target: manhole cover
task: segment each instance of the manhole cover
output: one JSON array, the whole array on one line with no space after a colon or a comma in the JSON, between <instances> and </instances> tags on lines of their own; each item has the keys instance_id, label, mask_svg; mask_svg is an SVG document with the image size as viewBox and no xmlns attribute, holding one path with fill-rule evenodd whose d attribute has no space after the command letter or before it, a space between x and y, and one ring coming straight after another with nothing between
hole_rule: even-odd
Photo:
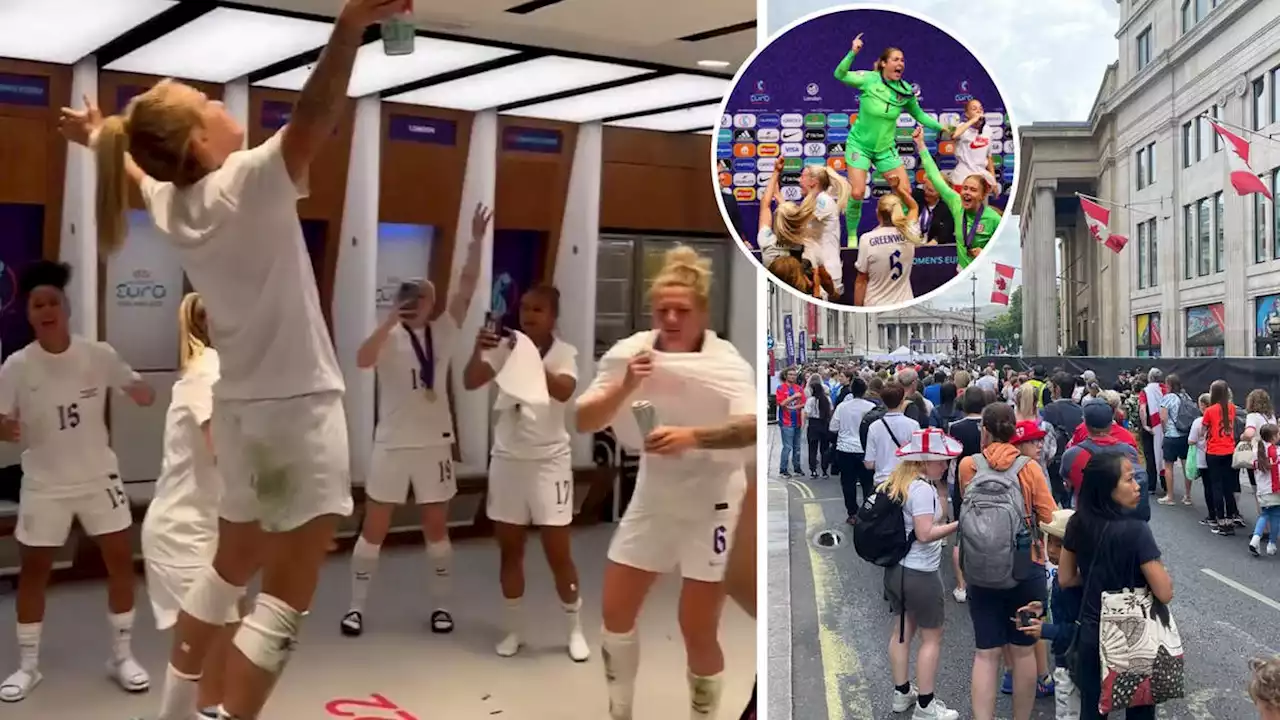
<instances>
[{"instance_id":1,"label":"manhole cover","mask_svg":"<svg viewBox=\"0 0 1280 720\"><path fill-rule=\"evenodd\" d=\"M814 539L815 544L824 548L833 548L841 545L844 541L844 536L841 532L834 530L826 530L817 534Z\"/></svg>"}]
</instances>

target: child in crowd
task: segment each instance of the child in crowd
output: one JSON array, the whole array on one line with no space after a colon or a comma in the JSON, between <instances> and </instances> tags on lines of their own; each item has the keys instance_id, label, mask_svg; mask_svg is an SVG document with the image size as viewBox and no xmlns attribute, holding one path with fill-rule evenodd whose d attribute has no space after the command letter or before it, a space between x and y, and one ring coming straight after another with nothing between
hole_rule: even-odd
<instances>
[{"instance_id":1,"label":"child in crowd","mask_svg":"<svg viewBox=\"0 0 1280 720\"><path fill-rule=\"evenodd\" d=\"M1249 661L1250 677L1248 692L1259 713L1259 720L1280 720L1280 656L1268 658L1256 658Z\"/></svg>"},{"instance_id":2,"label":"child in crowd","mask_svg":"<svg viewBox=\"0 0 1280 720\"><path fill-rule=\"evenodd\" d=\"M1260 429L1259 434L1261 441L1257 451L1255 476L1256 482L1255 489L1259 505L1259 515L1248 547L1252 555L1258 558L1263 535L1269 524L1273 528L1280 527L1280 448L1275 444L1280 436L1280 427L1273 424L1266 424ZM1268 555L1276 555L1276 544L1273 536L1268 539L1266 550Z\"/></svg>"},{"instance_id":3,"label":"child in crowd","mask_svg":"<svg viewBox=\"0 0 1280 720\"><path fill-rule=\"evenodd\" d=\"M1052 564L1049 569L1050 595L1050 612L1046 616L1041 602L1037 601L1019 609L1019 614L1030 613L1034 616L1020 630L1031 636L1050 641L1056 667L1053 672L1056 720L1077 720L1080 716L1080 696L1066 668L1066 654L1072 639L1082 603L1083 587L1062 588L1059 583L1056 566L1060 559L1067 524L1073 514L1074 510L1056 510L1051 523L1040 525L1045 539L1048 559Z\"/></svg>"}]
</instances>

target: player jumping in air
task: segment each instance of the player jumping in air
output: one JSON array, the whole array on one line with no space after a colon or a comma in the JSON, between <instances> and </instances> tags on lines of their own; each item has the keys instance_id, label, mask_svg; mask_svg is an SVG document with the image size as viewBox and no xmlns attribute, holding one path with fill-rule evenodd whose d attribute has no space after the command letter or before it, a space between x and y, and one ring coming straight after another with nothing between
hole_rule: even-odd
<instances>
[{"instance_id":1,"label":"player jumping in air","mask_svg":"<svg viewBox=\"0 0 1280 720\"><path fill-rule=\"evenodd\" d=\"M849 247L857 248L857 233L870 170L873 166L892 186L901 183L909 186L909 180L896 148L896 122L903 112L910 114L919 124L938 132L951 131L927 114L919 104L912 85L903 79L905 64L903 51L889 46L878 58L871 71L850 71L853 61L863 46L861 33L852 41L852 48L834 71L836 79L859 90L860 95L858 112L847 139L845 157L851 193L845 213Z\"/></svg>"}]
</instances>

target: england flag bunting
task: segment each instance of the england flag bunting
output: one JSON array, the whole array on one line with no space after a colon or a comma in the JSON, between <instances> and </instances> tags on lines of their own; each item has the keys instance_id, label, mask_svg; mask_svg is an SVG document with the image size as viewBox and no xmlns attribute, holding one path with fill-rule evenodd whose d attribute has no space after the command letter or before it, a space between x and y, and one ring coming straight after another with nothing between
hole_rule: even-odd
<instances>
[{"instance_id":1,"label":"england flag bunting","mask_svg":"<svg viewBox=\"0 0 1280 720\"><path fill-rule=\"evenodd\" d=\"M1101 205L1083 196L1080 196L1081 205L1090 233L1097 241L1102 243L1114 252L1119 253L1124 247L1127 242L1127 237L1112 233L1109 229L1109 221L1110 211Z\"/></svg>"},{"instance_id":2,"label":"england flag bunting","mask_svg":"<svg viewBox=\"0 0 1280 720\"><path fill-rule=\"evenodd\" d=\"M1012 288L1012 284L1015 268L1011 266L999 263L995 263L995 272L994 284L991 296L991 302L994 304L1005 305L1009 304Z\"/></svg>"},{"instance_id":3,"label":"england flag bunting","mask_svg":"<svg viewBox=\"0 0 1280 720\"><path fill-rule=\"evenodd\" d=\"M1259 193L1270 199L1275 199L1263 180L1256 175L1249 164L1250 144L1245 140L1210 118L1206 118L1226 144L1228 151L1227 155L1230 183L1240 196Z\"/></svg>"}]
</instances>

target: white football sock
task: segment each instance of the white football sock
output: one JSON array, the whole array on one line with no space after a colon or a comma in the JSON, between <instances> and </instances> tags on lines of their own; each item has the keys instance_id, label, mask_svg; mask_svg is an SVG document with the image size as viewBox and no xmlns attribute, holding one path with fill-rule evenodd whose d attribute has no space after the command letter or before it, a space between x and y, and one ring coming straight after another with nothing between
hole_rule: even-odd
<instances>
[{"instance_id":1,"label":"white football sock","mask_svg":"<svg viewBox=\"0 0 1280 720\"><path fill-rule=\"evenodd\" d=\"M446 536L444 540L436 542L428 541L426 545L426 552L429 564L433 572L434 576L429 584L429 591L438 608L442 608L451 596L452 584L451 580L452 558L453 554L450 540Z\"/></svg>"},{"instance_id":2,"label":"white football sock","mask_svg":"<svg viewBox=\"0 0 1280 720\"><path fill-rule=\"evenodd\" d=\"M20 669L31 672L37 669L38 665L42 628L42 623L31 623L25 624L19 623L16 627L17 641L20 653Z\"/></svg>"},{"instance_id":3,"label":"white football sock","mask_svg":"<svg viewBox=\"0 0 1280 720\"><path fill-rule=\"evenodd\" d=\"M717 715L720 702L722 687L722 673L705 677L695 675L689 671L688 678L691 700L690 720L705 720L714 719Z\"/></svg>"},{"instance_id":4,"label":"white football sock","mask_svg":"<svg viewBox=\"0 0 1280 720\"><path fill-rule=\"evenodd\" d=\"M638 635L635 629L625 633L615 633L602 629L602 653L610 701L610 715L615 720L631 720L635 692L635 686L640 657L640 648Z\"/></svg>"},{"instance_id":5,"label":"white football sock","mask_svg":"<svg viewBox=\"0 0 1280 720\"><path fill-rule=\"evenodd\" d=\"M132 657L131 644L132 632L135 616L133 609L124 613L109 614L108 618L112 633L112 643L113 659L118 663Z\"/></svg>"},{"instance_id":6,"label":"white football sock","mask_svg":"<svg viewBox=\"0 0 1280 720\"><path fill-rule=\"evenodd\" d=\"M370 543L361 535L357 540L353 549L351 560L352 584L352 596L350 609L363 613L366 604L370 586L378 565L381 546Z\"/></svg>"},{"instance_id":7,"label":"white football sock","mask_svg":"<svg viewBox=\"0 0 1280 720\"><path fill-rule=\"evenodd\" d=\"M196 715L200 675L190 675L180 672L171 664L167 666L164 685L162 691L160 712L156 720L189 720Z\"/></svg>"}]
</instances>

